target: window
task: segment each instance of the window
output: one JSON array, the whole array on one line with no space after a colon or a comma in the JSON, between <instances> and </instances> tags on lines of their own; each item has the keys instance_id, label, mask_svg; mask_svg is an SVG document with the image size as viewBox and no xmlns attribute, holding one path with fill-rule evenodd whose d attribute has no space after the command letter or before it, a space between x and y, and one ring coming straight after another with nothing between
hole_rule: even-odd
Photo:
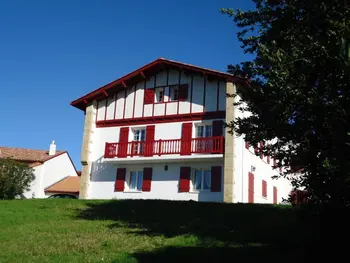
<instances>
[{"instance_id":1,"label":"window","mask_svg":"<svg viewBox=\"0 0 350 263\"><path fill-rule=\"evenodd\" d=\"M197 153L205 153L210 152L213 148L213 141L210 139L203 139L206 138L212 137L212 125L197 125L196 128L196 138L199 138L195 140L195 148Z\"/></svg>"},{"instance_id":2,"label":"window","mask_svg":"<svg viewBox=\"0 0 350 263\"><path fill-rule=\"evenodd\" d=\"M156 102L164 102L164 88L162 87L160 88L156 88L155 90Z\"/></svg>"},{"instance_id":3,"label":"window","mask_svg":"<svg viewBox=\"0 0 350 263\"><path fill-rule=\"evenodd\" d=\"M211 170L203 169L195 169L193 170L192 181L192 189L197 191L204 190L210 190L211 186Z\"/></svg>"},{"instance_id":4,"label":"window","mask_svg":"<svg viewBox=\"0 0 350 263\"><path fill-rule=\"evenodd\" d=\"M143 155L145 146L144 143L146 136L146 130L145 128L141 128L139 129L134 129L133 132L133 136L134 136L132 145L133 149L132 150L133 154L137 155L142 153Z\"/></svg>"},{"instance_id":5,"label":"window","mask_svg":"<svg viewBox=\"0 0 350 263\"><path fill-rule=\"evenodd\" d=\"M143 171L130 171L128 183L128 186L129 190L133 190L142 191L143 175Z\"/></svg>"},{"instance_id":6,"label":"window","mask_svg":"<svg viewBox=\"0 0 350 263\"><path fill-rule=\"evenodd\" d=\"M169 86L170 99L171 101L175 101L179 99L179 90L178 86L171 86L170 88Z\"/></svg>"},{"instance_id":7,"label":"window","mask_svg":"<svg viewBox=\"0 0 350 263\"><path fill-rule=\"evenodd\" d=\"M210 137L212 136L212 125L197 125L196 128L196 136L197 138Z\"/></svg>"}]
</instances>

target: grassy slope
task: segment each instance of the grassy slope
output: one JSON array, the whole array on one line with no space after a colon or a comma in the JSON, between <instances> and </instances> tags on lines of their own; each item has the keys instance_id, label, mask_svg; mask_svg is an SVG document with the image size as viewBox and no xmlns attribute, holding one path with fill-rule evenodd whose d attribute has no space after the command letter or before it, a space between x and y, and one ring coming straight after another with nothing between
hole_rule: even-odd
<instances>
[{"instance_id":1,"label":"grassy slope","mask_svg":"<svg viewBox=\"0 0 350 263\"><path fill-rule=\"evenodd\" d=\"M109 201L53 200L28 200L0 201L0 262L232 262L226 258L249 262L265 261L272 262L292 262L291 252L300 245L300 237L297 233L295 214L289 206L254 205L244 204L223 204L188 202L150 201Z\"/></svg>"}]
</instances>

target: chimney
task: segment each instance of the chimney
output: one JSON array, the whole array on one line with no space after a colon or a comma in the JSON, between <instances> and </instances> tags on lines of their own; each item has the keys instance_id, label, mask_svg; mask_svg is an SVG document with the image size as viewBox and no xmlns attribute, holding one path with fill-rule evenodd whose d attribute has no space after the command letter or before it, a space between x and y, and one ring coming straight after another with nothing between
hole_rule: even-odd
<instances>
[{"instance_id":1,"label":"chimney","mask_svg":"<svg viewBox=\"0 0 350 263\"><path fill-rule=\"evenodd\" d=\"M49 156L52 156L56 154L56 147L54 139L50 145L49 152Z\"/></svg>"}]
</instances>

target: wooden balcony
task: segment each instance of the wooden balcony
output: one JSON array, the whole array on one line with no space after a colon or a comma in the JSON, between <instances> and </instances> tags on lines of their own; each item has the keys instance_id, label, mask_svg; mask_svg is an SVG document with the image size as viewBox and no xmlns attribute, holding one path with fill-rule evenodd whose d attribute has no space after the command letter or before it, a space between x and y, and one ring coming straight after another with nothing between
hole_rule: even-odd
<instances>
[{"instance_id":1,"label":"wooden balcony","mask_svg":"<svg viewBox=\"0 0 350 263\"><path fill-rule=\"evenodd\" d=\"M124 158L138 156L146 157L168 155L181 155L204 154L222 154L224 151L224 136L216 136L218 137L195 138L188 140L177 139L167 140L158 140L150 142L142 141L135 141L123 143L106 143L105 147L105 151L104 158Z\"/></svg>"}]
</instances>

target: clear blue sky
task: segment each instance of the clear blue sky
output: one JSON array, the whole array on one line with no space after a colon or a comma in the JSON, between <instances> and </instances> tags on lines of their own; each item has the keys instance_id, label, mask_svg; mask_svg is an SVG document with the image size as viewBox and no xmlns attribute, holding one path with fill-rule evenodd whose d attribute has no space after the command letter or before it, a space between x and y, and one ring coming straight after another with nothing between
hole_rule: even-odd
<instances>
[{"instance_id":1,"label":"clear blue sky","mask_svg":"<svg viewBox=\"0 0 350 263\"><path fill-rule=\"evenodd\" d=\"M174 1L144 0L113 1L71 0L52 1L42 0L2 0L0 4L0 88L1 92L0 115L0 146L48 149L51 141L56 140L58 150L68 150L78 170L81 168L80 161L84 116L83 112L68 104L75 99L160 57L176 60L218 70L226 71L227 65L237 63L246 59L235 36L236 29L230 18L219 13L219 7L229 7L245 9L254 7L250 0L178 0Z\"/></svg>"}]
</instances>

